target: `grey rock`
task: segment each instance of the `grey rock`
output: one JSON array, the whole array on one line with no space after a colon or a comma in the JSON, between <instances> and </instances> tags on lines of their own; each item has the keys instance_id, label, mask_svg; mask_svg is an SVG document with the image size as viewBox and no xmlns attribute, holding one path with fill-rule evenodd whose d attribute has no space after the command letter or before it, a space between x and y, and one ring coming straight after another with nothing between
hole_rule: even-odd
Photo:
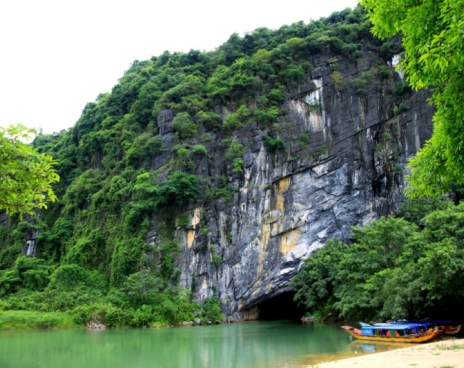
<instances>
[{"instance_id":1,"label":"grey rock","mask_svg":"<svg viewBox=\"0 0 464 368\"><path fill-rule=\"evenodd\" d=\"M248 143L250 148L244 155L244 172L237 176L229 175L229 183L239 190L227 200L217 200L203 212L201 221L208 222L209 237L195 236L191 245L184 243L176 263L181 271L180 285L189 289L194 277L196 282L194 296L200 303L216 294L229 322L241 320L259 303L289 290L289 282L312 252L323 246L327 240L337 238L348 241L352 225L363 225L382 216L394 213L403 197L404 172L407 162L431 135L433 109L426 102L429 96L427 92L411 93L402 97L410 109L405 113L394 117L392 108L400 102L391 97L395 81L372 81L363 93L359 93L348 83L345 89L337 90L331 80L332 66L321 65L312 72L312 79L287 91L284 105L288 112L282 120L277 138L283 140L291 155L285 152L269 153L263 148L261 134L250 128L237 133L234 139ZM363 60L343 59L338 61L337 69L347 80L358 77L360 72L370 69L377 59L367 53ZM211 244L223 262L217 266L212 265ZM298 142L300 134L308 136L308 143L302 144ZM314 110L309 106L315 102L324 108ZM293 156L298 156L297 160L288 160ZM269 190L264 190L267 184L271 184Z\"/></svg>"}]
</instances>

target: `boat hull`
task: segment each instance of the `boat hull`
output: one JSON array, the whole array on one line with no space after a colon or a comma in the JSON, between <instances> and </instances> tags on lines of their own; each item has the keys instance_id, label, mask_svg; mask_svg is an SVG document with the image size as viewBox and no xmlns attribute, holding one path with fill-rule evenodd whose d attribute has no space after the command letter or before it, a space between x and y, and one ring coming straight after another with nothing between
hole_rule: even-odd
<instances>
[{"instance_id":1,"label":"boat hull","mask_svg":"<svg viewBox=\"0 0 464 368\"><path fill-rule=\"evenodd\" d=\"M444 335L455 335L459 333L461 329L461 325L458 325L458 326L450 328L451 329L444 329L443 332Z\"/></svg>"},{"instance_id":2,"label":"boat hull","mask_svg":"<svg viewBox=\"0 0 464 368\"><path fill-rule=\"evenodd\" d=\"M429 341L440 335L442 331L438 329L430 330L421 334L419 334L408 336L376 336L362 335L357 331L360 331L349 326L342 326L342 328L352 336L359 340L388 342L409 343L421 343Z\"/></svg>"}]
</instances>

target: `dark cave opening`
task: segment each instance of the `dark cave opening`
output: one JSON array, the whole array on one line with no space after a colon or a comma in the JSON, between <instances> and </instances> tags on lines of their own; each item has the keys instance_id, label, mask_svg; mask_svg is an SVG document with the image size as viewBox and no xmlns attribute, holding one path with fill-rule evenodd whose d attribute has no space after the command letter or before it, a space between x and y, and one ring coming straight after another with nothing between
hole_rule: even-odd
<instances>
[{"instance_id":1,"label":"dark cave opening","mask_svg":"<svg viewBox=\"0 0 464 368\"><path fill-rule=\"evenodd\" d=\"M304 310L296 304L293 299L295 293L291 292L285 292L283 293L271 298L264 301L258 305L259 311L259 320L273 320L288 319L292 320L299 321L304 314Z\"/></svg>"}]
</instances>

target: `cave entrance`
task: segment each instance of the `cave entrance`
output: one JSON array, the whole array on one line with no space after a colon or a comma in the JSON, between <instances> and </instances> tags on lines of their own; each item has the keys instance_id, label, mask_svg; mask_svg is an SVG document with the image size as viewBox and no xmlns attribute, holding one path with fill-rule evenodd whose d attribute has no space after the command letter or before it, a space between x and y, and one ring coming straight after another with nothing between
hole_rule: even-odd
<instances>
[{"instance_id":1,"label":"cave entrance","mask_svg":"<svg viewBox=\"0 0 464 368\"><path fill-rule=\"evenodd\" d=\"M288 319L296 321L299 321L304 314L304 309L300 308L293 300L294 294L293 292L285 292L283 293L271 298L264 301L258 305L259 311L259 320L269 320Z\"/></svg>"}]
</instances>

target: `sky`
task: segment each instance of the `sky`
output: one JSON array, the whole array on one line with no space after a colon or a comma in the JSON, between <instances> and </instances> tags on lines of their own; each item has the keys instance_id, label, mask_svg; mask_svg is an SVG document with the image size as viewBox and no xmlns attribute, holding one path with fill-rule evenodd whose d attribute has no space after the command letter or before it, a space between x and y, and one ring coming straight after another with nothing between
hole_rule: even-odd
<instances>
[{"instance_id":1,"label":"sky","mask_svg":"<svg viewBox=\"0 0 464 368\"><path fill-rule=\"evenodd\" d=\"M110 92L134 60L146 60L167 50L171 52L187 52L191 49L206 51L214 50L228 39L231 34L237 33L241 36L259 27L277 29L286 24L325 17L336 11L355 7L358 0L227 0L2 0L0 4L0 126L18 123L38 129L48 134L72 127L78 119L87 102L93 102L100 93Z\"/></svg>"}]
</instances>

